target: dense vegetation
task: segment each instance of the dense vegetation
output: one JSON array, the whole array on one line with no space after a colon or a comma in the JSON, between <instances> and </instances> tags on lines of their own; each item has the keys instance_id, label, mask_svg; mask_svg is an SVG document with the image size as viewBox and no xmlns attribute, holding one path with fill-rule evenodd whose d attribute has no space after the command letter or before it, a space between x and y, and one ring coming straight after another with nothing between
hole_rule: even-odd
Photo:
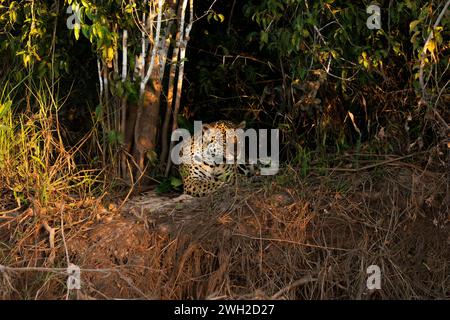
<instances>
[{"instance_id":1,"label":"dense vegetation","mask_svg":"<svg viewBox=\"0 0 450 320\"><path fill-rule=\"evenodd\" d=\"M166 161L170 130L180 125L186 127L195 119L206 121L222 119L247 120L250 126L279 128L282 132L283 157L287 162L299 162L310 150L338 152L353 147L361 148L361 142L372 141L375 136L384 141L367 145L371 152L387 152L402 153L441 141L445 136L447 110L443 107L448 100L446 77L449 61L449 14L438 17L446 4L442 1L385 1L381 3L381 29L370 29L365 25L371 14L365 11L369 4L364 1L358 4L334 0L310 2L294 1L201 1L194 4L195 21L191 35L186 37L187 57L180 56L176 50L183 51L184 45L177 44L177 27L188 23L190 2L185 2L184 22L175 23L181 16L182 2L161 4L163 18L167 18L157 31L158 2L140 4L133 1L37 1L2 1L0 10L3 90L2 102L4 118L10 108L15 120L19 114L29 117L40 112L57 115L62 142L67 147L76 145L90 134L83 148L83 156L78 155L77 162L114 173L116 177L126 178L132 168L134 179L141 174L133 171L135 166L153 176L161 175ZM162 59L173 53L171 62L157 74L146 75L139 62L142 34L139 17L146 16L150 39L158 31L162 43L170 41ZM152 105L155 114L142 113L139 103ZM151 78L144 89L151 94L144 102L142 85L146 76ZM141 114L146 125L133 118L133 114ZM172 120L169 115L173 104L176 110ZM153 49L151 43L146 56L148 61ZM178 77L184 78L187 85L178 84ZM182 102L173 101L174 93Z\"/></svg>"}]
</instances>

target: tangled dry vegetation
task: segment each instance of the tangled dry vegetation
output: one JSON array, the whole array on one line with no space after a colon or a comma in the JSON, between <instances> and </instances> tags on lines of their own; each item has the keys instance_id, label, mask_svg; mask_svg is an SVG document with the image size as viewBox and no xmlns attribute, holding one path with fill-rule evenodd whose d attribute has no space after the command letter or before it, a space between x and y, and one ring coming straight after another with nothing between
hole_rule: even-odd
<instances>
[{"instance_id":1,"label":"tangled dry vegetation","mask_svg":"<svg viewBox=\"0 0 450 320\"><path fill-rule=\"evenodd\" d=\"M118 298L149 299L415 299L423 298L440 299L450 298L450 231L448 167L429 155L415 157L414 163L385 157L377 162L364 162L363 157L358 170L343 158L342 169L312 169L308 176L302 178L295 168L288 167L277 177L243 181L212 196L198 199L161 197L151 192L132 199L122 206L122 201L99 199L67 199L48 208L33 206L23 212L10 210L7 193L2 195L0 222L0 264L7 267L0 270L0 298L45 299L49 298L110 299ZM65 270L69 262L81 267L82 289L67 291ZM380 266L382 273L382 290L369 291L366 287L366 268L373 264Z\"/></svg>"}]
</instances>

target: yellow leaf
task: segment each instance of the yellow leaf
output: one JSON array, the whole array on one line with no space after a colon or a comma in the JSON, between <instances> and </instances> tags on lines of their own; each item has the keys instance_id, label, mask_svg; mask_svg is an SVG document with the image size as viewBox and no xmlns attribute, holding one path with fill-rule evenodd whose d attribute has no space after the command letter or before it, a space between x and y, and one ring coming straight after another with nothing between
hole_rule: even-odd
<instances>
[{"instance_id":1,"label":"yellow leaf","mask_svg":"<svg viewBox=\"0 0 450 320\"><path fill-rule=\"evenodd\" d=\"M425 49L425 53L427 51L433 54L435 52L436 48L436 43L434 39L431 39L426 45L424 49Z\"/></svg>"},{"instance_id":2,"label":"yellow leaf","mask_svg":"<svg viewBox=\"0 0 450 320\"><path fill-rule=\"evenodd\" d=\"M74 31L75 39L78 40L80 35L80 28L79 26L75 26Z\"/></svg>"},{"instance_id":3,"label":"yellow leaf","mask_svg":"<svg viewBox=\"0 0 450 320\"><path fill-rule=\"evenodd\" d=\"M10 18L11 23L15 23L17 19L17 14L15 10L9 12Z\"/></svg>"},{"instance_id":4,"label":"yellow leaf","mask_svg":"<svg viewBox=\"0 0 450 320\"><path fill-rule=\"evenodd\" d=\"M33 55L37 61L41 61L41 59L39 55L35 52L33 52Z\"/></svg>"},{"instance_id":5,"label":"yellow leaf","mask_svg":"<svg viewBox=\"0 0 450 320\"><path fill-rule=\"evenodd\" d=\"M425 54L427 51L430 52L431 55L433 60L436 61L437 61L437 58L435 54L435 51L437 51L437 45L435 40L433 39L432 39L425 45L424 50Z\"/></svg>"},{"instance_id":6,"label":"yellow leaf","mask_svg":"<svg viewBox=\"0 0 450 320\"><path fill-rule=\"evenodd\" d=\"M112 61L114 57L114 49L112 47L108 47L107 52L107 61Z\"/></svg>"},{"instance_id":7,"label":"yellow leaf","mask_svg":"<svg viewBox=\"0 0 450 320\"><path fill-rule=\"evenodd\" d=\"M30 62L31 57L29 57L31 56L26 54L23 56L23 61L26 68Z\"/></svg>"}]
</instances>

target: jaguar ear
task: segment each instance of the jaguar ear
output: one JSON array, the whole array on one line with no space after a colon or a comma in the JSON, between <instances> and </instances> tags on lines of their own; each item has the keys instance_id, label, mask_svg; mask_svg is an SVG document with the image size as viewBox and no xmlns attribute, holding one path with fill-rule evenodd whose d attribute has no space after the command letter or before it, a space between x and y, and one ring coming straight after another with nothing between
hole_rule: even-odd
<instances>
[{"instance_id":1,"label":"jaguar ear","mask_svg":"<svg viewBox=\"0 0 450 320\"><path fill-rule=\"evenodd\" d=\"M206 123L202 125L202 130L205 131L209 130L211 127L209 124Z\"/></svg>"},{"instance_id":2,"label":"jaguar ear","mask_svg":"<svg viewBox=\"0 0 450 320\"><path fill-rule=\"evenodd\" d=\"M245 120L243 121L242 122L238 124L237 129L245 129L246 125L246 121Z\"/></svg>"}]
</instances>

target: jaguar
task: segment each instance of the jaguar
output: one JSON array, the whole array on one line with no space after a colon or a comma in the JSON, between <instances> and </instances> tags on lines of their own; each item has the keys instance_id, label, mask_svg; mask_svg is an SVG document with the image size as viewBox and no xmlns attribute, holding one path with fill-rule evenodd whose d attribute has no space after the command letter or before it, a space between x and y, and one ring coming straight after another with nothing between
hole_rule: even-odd
<instances>
[{"instance_id":1,"label":"jaguar","mask_svg":"<svg viewBox=\"0 0 450 320\"><path fill-rule=\"evenodd\" d=\"M196 197L201 197L216 191L226 184L232 181L239 169L236 160L239 156L240 144L235 134L235 130L245 128L245 121L238 124L230 121L223 120L207 124L203 124L202 129L189 140L182 142L180 155L182 160L179 166L179 170L183 183L184 193ZM228 141L233 146L232 150L226 147Z\"/></svg>"}]
</instances>

